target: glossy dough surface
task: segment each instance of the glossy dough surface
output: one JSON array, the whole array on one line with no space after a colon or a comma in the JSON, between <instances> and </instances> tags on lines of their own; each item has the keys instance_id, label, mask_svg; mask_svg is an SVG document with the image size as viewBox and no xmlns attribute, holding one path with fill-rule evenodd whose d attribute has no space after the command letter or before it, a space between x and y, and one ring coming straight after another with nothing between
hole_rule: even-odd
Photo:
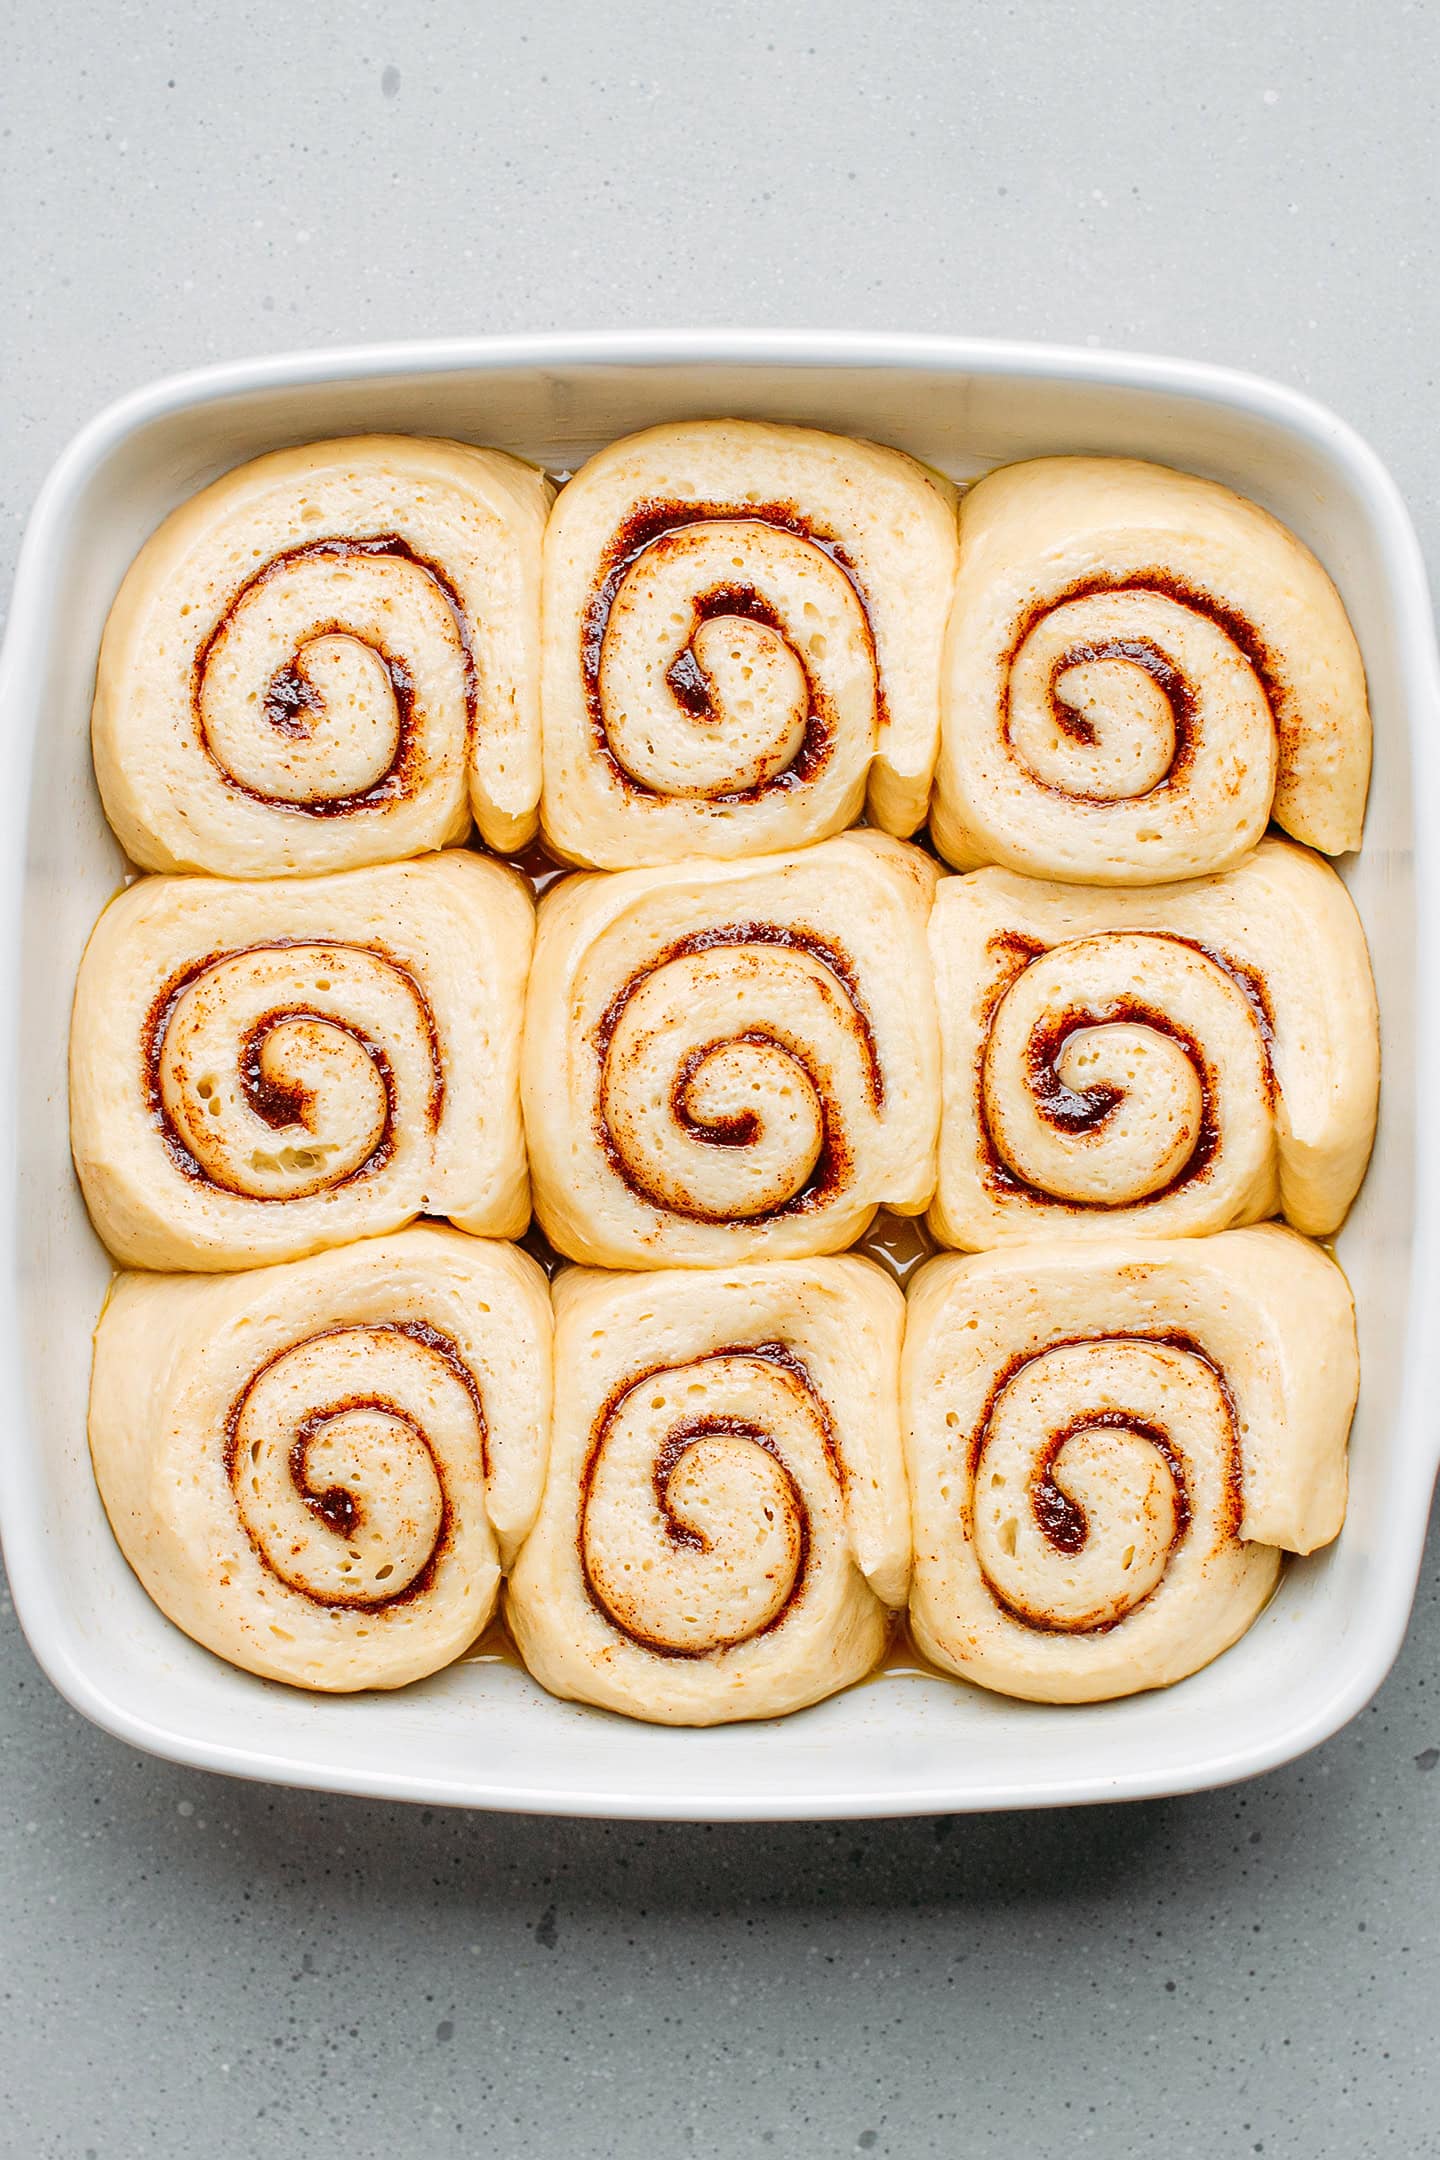
<instances>
[{"instance_id":1,"label":"glossy dough surface","mask_svg":"<svg viewBox=\"0 0 1440 2160\"><path fill-rule=\"evenodd\" d=\"M127 1265L206 1271L282 1259L398 1228L420 1212L443 1215L473 1233L518 1236L529 1218L529 1189L519 1103L519 1036L535 916L528 892L512 871L458 850L424 860L313 879L248 883L172 878L145 879L111 903L92 935L79 973L71 1037L72 1151L93 1221L110 1250Z\"/></svg>"},{"instance_id":2,"label":"glossy dough surface","mask_svg":"<svg viewBox=\"0 0 1440 2160\"><path fill-rule=\"evenodd\" d=\"M701 1725L782 1714L819 1699L871 1671L887 1643L889 1608L904 1604L909 1564L908 1510L895 1400L903 1305L898 1289L870 1262L847 1258L741 1266L706 1275L669 1270L638 1277L569 1270L555 1283L557 1396L549 1473L540 1517L508 1583L506 1614L528 1667L550 1690L656 1722Z\"/></svg>"},{"instance_id":3,"label":"glossy dough surface","mask_svg":"<svg viewBox=\"0 0 1440 2160\"><path fill-rule=\"evenodd\" d=\"M1076 457L1033 460L989 474L962 499L960 567L944 662L942 742L930 828L942 855L961 870L993 862L1037 877L1124 886L1184 878L1230 867L1259 841L1271 816L1295 838L1332 855L1359 847L1370 762L1370 723L1360 651L1334 586L1309 551L1270 515L1210 480L1133 460Z\"/></svg>"},{"instance_id":4,"label":"glossy dough surface","mask_svg":"<svg viewBox=\"0 0 1440 2160\"><path fill-rule=\"evenodd\" d=\"M1236 1641L1262 1609L1278 1577L1280 1551L1311 1552L1338 1534L1346 1500L1345 1446L1359 1382L1353 1308L1342 1273L1319 1249L1277 1225L1184 1242L1023 1247L928 1262L910 1294L901 1399L914 1513L915 1574L910 1617L918 1644L938 1665L1000 1692L1043 1701L1095 1701L1167 1684L1195 1671Z\"/></svg>"},{"instance_id":5,"label":"glossy dough surface","mask_svg":"<svg viewBox=\"0 0 1440 2160\"><path fill-rule=\"evenodd\" d=\"M735 866L703 863L566 880L542 904L526 1014L522 1085L536 1211L549 1240L567 1256L601 1266L721 1265L838 1250L863 1232L878 1204L917 1213L933 1194L939 1098L938 1041L923 938L937 867L917 850L875 833L855 833L794 853Z\"/></svg>"},{"instance_id":6,"label":"glossy dough surface","mask_svg":"<svg viewBox=\"0 0 1440 2160\"><path fill-rule=\"evenodd\" d=\"M276 452L230 472L171 514L134 561L109 617L101 649L92 730L95 766L107 815L131 859L149 869L203 871L237 877L319 872L405 858L464 838L473 811L488 845L519 847L534 833L540 786L538 667L541 538L551 491L541 473L502 453L418 437L361 436Z\"/></svg>"},{"instance_id":7,"label":"glossy dough surface","mask_svg":"<svg viewBox=\"0 0 1440 2160\"><path fill-rule=\"evenodd\" d=\"M872 823L903 837L923 823L938 739L940 651L956 560L955 488L895 450L799 428L721 419L660 426L601 450L560 494L546 534L544 598L544 824L547 840L564 859L610 869L698 856L759 855L828 836L853 821L868 800Z\"/></svg>"},{"instance_id":8,"label":"glossy dough surface","mask_svg":"<svg viewBox=\"0 0 1440 2160\"><path fill-rule=\"evenodd\" d=\"M541 1270L515 1248L425 1227L281 1266L223 1278L121 1275L97 1331L89 1436L97 1480L118 1541L149 1595L184 1632L230 1661L269 1678L329 1691L400 1686L441 1668L472 1642L493 1612L500 1575L532 1523L542 1492L550 1390L550 1307Z\"/></svg>"},{"instance_id":9,"label":"glossy dough surface","mask_svg":"<svg viewBox=\"0 0 1440 2160\"><path fill-rule=\"evenodd\" d=\"M1283 1211L1295 1226L1315 1236L1336 1230L1359 1186L1373 1141L1379 1080L1378 1022L1365 938L1348 893L1328 864L1288 842L1267 839L1239 867L1210 878L1137 891L1086 890L989 869L942 881L928 927L941 1024L943 1081L940 1175L931 1224L942 1243L974 1248L1043 1237L1204 1234Z\"/></svg>"}]
</instances>

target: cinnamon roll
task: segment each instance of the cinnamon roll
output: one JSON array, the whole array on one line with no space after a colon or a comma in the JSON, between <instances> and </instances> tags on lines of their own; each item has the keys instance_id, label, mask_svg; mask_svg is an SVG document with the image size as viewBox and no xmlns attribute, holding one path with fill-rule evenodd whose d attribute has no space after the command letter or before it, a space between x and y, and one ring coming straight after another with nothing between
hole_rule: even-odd
<instances>
[{"instance_id":1,"label":"cinnamon roll","mask_svg":"<svg viewBox=\"0 0 1440 2160\"><path fill-rule=\"evenodd\" d=\"M992 473L962 501L960 564L944 669L942 741L930 830L943 856L961 870L993 862L1034 876L1093 884L1139 885L1221 870L1242 859L1273 819L1295 838L1331 855L1359 847L1370 761L1370 725L1361 655L1335 588L1306 547L1264 511L1212 481L1122 458L1045 458Z\"/></svg>"},{"instance_id":2,"label":"cinnamon roll","mask_svg":"<svg viewBox=\"0 0 1440 2160\"><path fill-rule=\"evenodd\" d=\"M1275 1588L1282 1550L1308 1554L1338 1534L1346 1505L1346 1441L1359 1383L1353 1309L1345 1278L1320 1249L1276 1225L1153 1244L1127 1237L1088 1247L1041 1245L933 1260L919 1273L909 1302L901 1402L914 1512L913 1628L920 1648L941 1667L1003 1693L1044 1701L1095 1701L1172 1683L1206 1664L1247 1630Z\"/></svg>"},{"instance_id":3,"label":"cinnamon roll","mask_svg":"<svg viewBox=\"0 0 1440 2160\"><path fill-rule=\"evenodd\" d=\"M96 1333L89 1437L98 1484L118 1542L149 1595L186 1634L235 1664L272 1679L327 1691L400 1686L439 1669L467 1647L493 1613L499 1580L533 1521L543 1486L550 1385L550 1311L543 1275L525 1253L443 1229L422 1227L286 1265L223 1278L121 1275Z\"/></svg>"},{"instance_id":4,"label":"cinnamon roll","mask_svg":"<svg viewBox=\"0 0 1440 2160\"><path fill-rule=\"evenodd\" d=\"M854 820L868 797L871 822L902 837L923 823L937 743L939 658L957 550L954 487L894 450L798 428L722 419L660 426L605 448L560 494L546 534L544 593L544 831L555 852L574 862L614 869L699 855L731 858L791 847L835 833Z\"/></svg>"},{"instance_id":5,"label":"cinnamon roll","mask_svg":"<svg viewBox=\"0 0 1440 2160\"><path fill-rule=\"evenodd\" d=\"M875 833L853 833L802 851L737 866L703 863L565 880L543 903L526 1011L522 1087L536 1209L549 1240L571 1258L605 1266L718 1265L839 1250L863 1231L881 1201L902 1213L919 1213L934 1192L939 1050L923 932L937 871L919 851Z\"/></svg>"},{"instance_id":6,"label":"cinnamon roll","mask_svg":"<svg viewBox=\"0 0 1440 2160\"><path fill-rule=\"evenodd\" d=\"M1297 1228L1321 1236L1338 1228L1363 1176L1375 1129L1379 1059L1376 1005L1364 934L1345 887L1321 859L1283 840L1266 840L1236 869L1202 880L1123 893L1041 882L992 868L941 882L929 926L940 1016L944 1081L939 1182L930 1224L943 1243L976 1248L1039 1237L1205 1234L1282 1211Z\"/></svg>"},{"instance_id":7,"label":"cinnamon roll","mask_svg":"<svg viewBox=\"0 0 1440 2160\"><path fill-rule=\"evenodd\" d=\"M92 728L95 765L106 812L128 855L147 869L255 877L321 872L404 858L464 838L473 812L490 846L518 848L535 830L540 780L538 677L540 548L550 489L542 475L507 455L454 442L369 435L276 452L230 472L172 514L141 551L121 587L102 640Z\"/></svg>"},{"instance_id":8,"label":"cinnamon roll","mask_svg":"<svg viewBox=\"0 0 1440 2160\"><path fill-rule=\"evenodd\" d=\"M87 946L77 985L71 1040L71 1140L92 1221L111 1251L126 1265L209 1271L289 1258L397 1228L421 1212L445 1216L473 1233L517 1236L529 1219L529 1196L518 1088L519 1036L535 916L522 882L511 870L458 850L424 861L283 883L159 878L141 881L107 907Z\"/></svg>"},{"instance_id":9,"label":"cinnamon roll","mask_svg":"<svg viewBox=\"0 0 1440 2160\"><path fill-rule=\"evenodd\" d=\"M749 1265L705 1275L676 1271L624 1277L571 1269L555 1283L557 1396L544 1503L507 1586L507 1617L528 1668L551 1691L657 1722L698 1725L784 1714L829 1694L869 1672L885 1648L891 1607L903 1605L909 1573L908 1509L895 1403L903 1304L898 1290L871 1262L848 1258Z\"/></svg>"}]
</instances>

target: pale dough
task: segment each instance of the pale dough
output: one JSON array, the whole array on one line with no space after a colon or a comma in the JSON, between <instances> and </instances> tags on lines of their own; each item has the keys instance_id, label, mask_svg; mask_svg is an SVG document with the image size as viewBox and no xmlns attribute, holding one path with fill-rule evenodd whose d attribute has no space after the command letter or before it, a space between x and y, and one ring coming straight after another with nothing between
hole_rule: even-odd
<instances>
[{"instance_id":1,"label":"pale dough","mask_svg":"<svg viewBox=\"0 0 1440 2160\"><path fill-rule=\"evenodd\" d=\"M930 830L941 853L960 870L995 863L1037 877L1096 884L1143 885L1225 869L1256 845L1271 817L1296 839L1334 855L1359 847L1369 771L1371 733L1363 666L1343 605L1324 570L1298 539L1259 507L1209 480L1134 460L1062 456L1002 468L979 482L962 500L960 563L943 672L943 725Z\"/></svg>"},{"instance_id":2,"label":"pale dough","mask_svg":"<svg viewBox=\"0 0 1440 2160\"><path fill-rule=\"evenodd\" d=\"M927 1262L910 1291L901 1396L915 1526L912 1624L919 1647L941 1667L1000 1692L1042 1701L1091 1702L1170 1683L1205 1665L1249 1628L1276 1585L1282 1549L1306 1554L1336 1537L1345 1511L1347 1438L1359 1382L1353 1306L1342 1272L1316 1245L1270 1224L1193 1240L1028 1246Z\"/></svg>"},{"instance_id":3,"label":"pale dough","mask_svg":"<svg viewBox=\"0 0 1440 2160\"><path fill-rule=\"evenodd\" d=\"M535 921L530 895L515 872L465 851L314 879L242 883L190 878L147 878L117 898L100 918L81 963L70 1040L71 1136L75 1162L95 1226L115 1256L127 1265L211 1271L287 1258L397 1228L424 1211L480 1234L518 1236L529 1219L529 1188L519 1102L519 1031Z\"/></svg>"},{"instance_id":4,"label":"pale dough","mask_svg":"<svg viewBox=\"0 0 1440 2160\"><path fill-rule=\"evenodd\" d=\"M121 1275L97 1330L89 1425L94 1470L118 1542L150 1596L181 1629L229 1661L272 1679L329 1691L401 1686L444 1666L471 1643L493 1613L500 1576L532 1524L543 1489L550 1395L550 1308L542 1271L517 1249L426 1226L293 1263L222 1278Z\"/></svg>"},{"instance_id":5,"label":"pale dough","mask_svg":"<svg viewBox=\"0 0 1440 2160\"><path fill-rule=\"evenodd\" d=\"M656 1722L700 1725L785 1714L864 1676L880 1658L909 1580L908 1506L896 1411L903 1299L881 1270L863 1259L842 1258L624 1276L569 1269L555 1283L557 1396L543 1508L506 1588L506 1614L528 1667L550 1690Z\"/></svg>"},{"instance_id":6,"label":"pale dough","mask_svg":"<svg viewBox=\"0 0 1440 2160\"><path fill-rule=\"evenodd\" d=\"M991 868L941 881L928 927L941 1025L944 1082L939 1183L930 1222L942 1243L978 1249L1025 1239L1209 1233L1282 1211L1296 1227L1317 1236L1336 1230L1361 1183L1374 1134L1379 1080L1378 1016L1364 932L1343 883L1322 859L1283 840L1267 839L1235 869L1208 878L1132 891L1075 888Z\"/></svg>"},{"instance_id":7,"label":"pale dough","mask_svg":"<svg viewBox=\"0 0 1440 2160\"><path fill-rule=\"evenodd\" d=\"M933 1195L939 1100L938 1041L924 935L937 866L918 850L874 832L856 832L792 853L735 865L702 863L566 879L542 903L526 1013L521 1082L536 1210L548 1238L567 1256L600 1266L723 1265L745 1258L794 1257L844 1248L863 1231L880 1202L907 1214L921 1211Z\"/></svg>"},{"instance_id":8,"label":"pale dough","mask_svg":"<svg viewBox=\"0 0 1440 2160\"><path fill-rule=\"evenodd\" d=\"M544 833L562 859L616 869L695 856L735 857L787 849L840 831L868 804L871 823L903 837L923 823L938 741L940 652L957 555L955 487L895 450L801 428L717 419L659 426L602 449L560 493L546 531L544 589Z\"/></svg>"},{"instance_id":9,"label":"pale dough","mask_svg":"<svg viewBox=\"0 0 1440 2160\"><path fill-rule=\"evenodd\" d=\"M226 474L167 518L128 571L102 639L92 726L95 767L107 815L131 859L148 869L244 876L299 875L401 859L465 838L473 811L487 844L503 852L534 835L540 787L539 646L541 541L551 488L541 473L502 453L418 436L361 436L274 452Z\"/></svg>"}]
</instances>

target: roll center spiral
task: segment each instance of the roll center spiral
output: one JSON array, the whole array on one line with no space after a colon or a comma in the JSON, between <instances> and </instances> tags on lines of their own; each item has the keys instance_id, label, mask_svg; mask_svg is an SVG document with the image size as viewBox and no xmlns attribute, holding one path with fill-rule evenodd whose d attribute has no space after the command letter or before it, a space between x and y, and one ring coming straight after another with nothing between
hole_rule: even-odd
<instances>
[{"instance_id":1,"label":"roll center spiral","mask_svg":"<svg viewBox=\"0 0 1440 2160\"><path fill-rule=\"evenodd\" d=\"M649 504L637 511L614 543L583 623L581 646L588 705L596 741L624 786L657 796L739 804L813 780L829 761L840 733L874 742L882 711L873 635L863 596L840 551L780 506Z\"/></svg>"},{"instance_id":2,"label":"roll center spiral","mask_svg":"<svg viewBox=\"0 0 1440 2160\"><path fill-rule=\"evenodd\" d=\"M775 1629L805 1592L817 1508L834 1508L835 1468L828 1419L803 1364L780 1343L721 1350L677 1366L656 1368L626 1382L609 1400L596 1422L582 1484L579 1542L588 1596L613 1627L635 1644L663 1657L697 1658L732 1650Z\"/></svg>"},{"instance_id":3,"label":"roll center spiral","mask_svg":"<svg viewBox=\"0 0 1440 2160\"><path fill-rule=\"evenodd\" d=\"M1239 1519L1239 1454L1233 1407L1217 1370L1192 1347L1132 1337L1100 1338L1057 1345L1021 1362L999 1384L970 1446L967 1507L976 1559L993 1598L1013 1619L1042 1632L1090 1634L1118 1626L1161 1588L1172 1556L1193 1533L1215 1546L1233 1538Z\"/></svg>"},{"instance_id":4,"label":"roll center spiral","mask_svg":"<svg viewBox=\"0 0 1440 2160\"><path fill-rule=\"evenodd\" d=\"M270 558L234 593L196 657L191 699L201 744L226 785L261 802L314 816L341 815L401 800L422 780L440 731L464 740L475 720L477 679L470 625L457 593L443 571L394 534L321 539Z\"/></svg>"},{"instance_id":5,"label":"roll center spiral","mask_svg":"<svg viewBox=\"0 0 1440 2160\"><path fill-rule=\"evenodd\" d=\"M1250 1151L1261 1145L1273 1095L1267 1011L1259 987L1221 956L1163 931L1113 931L1075 939L1029 959L1000 955L1009 978L1000 982L981 1047L978 1080L981 1129L993 1159L992 1180L1073 1205L1120 1208L1160 1198L1206 1174L1247 1118Z\"/></svg>"},{"instance_id":6,"label":"roll center spiral","mask_svg":"<svg viewBox=\"0 0 1440 2160\"><path fill-rule=\"evenodd\" d=\"M609 1161L633 1191L659 1208L703 1221L757 1220L789 1209L819 1207L844 1177L850 1160L843 1106L848 1094L879 1108L884 1086L870 1022L843 954L809 933L762 924L718 926L675 944L630 978L611 1002L597 1032L597 1127Z\"/></svg>"},{"instance_id":7,"label":"roll center spiral","mask_svg":"<svg viewBox=\"0 0 1440 2160\"><path fill-rule=\"evenodd\" d=\"M1236 750L1227 751L1211 783L1272 783L1276 754L1275 723L1268 692L1234 619L1201 595L1136 579L1133 583L1089 587L1047 603L1021 625L1012 651L1004 664L1003 726L1011 752L1034 781L1081 804L1120 805L1183 786L1212 731L1243 746L1243 765Z\"/></svg>"},{"instance_id":8,"label":"roll center spiral","mask_svg":"<svg viewBox=\"0 0 1440 2160\"><path fill-rule=\"evenodd\" d=\"M292 1200L329 1190L380 1169L391 1154L397 1117L403 1113L433 1132L443 1104L443 1079L434 1020L422 991L407 970L373 949L298 943L249 948L202 962L164 990L151 1014L144 1047L147 1094L176 1164L191 1178L249 1199Z\"/></svg>"},{"instance_id":9,"label":"roll center spiral","mask_svg":"<svg viewBox=\"0 0 1440 2160\"><path fill-rule=\"evenodd\" d=\"M239 1517L260 1562L281 1584L318 1604L361 1610L392 1606L418 1594L432 1577L450 1534L446 1463L467 1457L484 1468L485 1424L475 1381L453 1343L427 1327L377 1324L328 1330L279 1352L254 1374L231 1407L226 1430L226 1463Z\"/></svg>"}]
</instances>

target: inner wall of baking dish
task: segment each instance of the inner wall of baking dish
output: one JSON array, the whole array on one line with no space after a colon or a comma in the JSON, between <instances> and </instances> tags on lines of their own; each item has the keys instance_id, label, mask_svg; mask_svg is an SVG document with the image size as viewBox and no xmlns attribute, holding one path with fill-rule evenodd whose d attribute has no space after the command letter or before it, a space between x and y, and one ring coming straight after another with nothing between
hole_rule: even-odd
<instances>
[{"instance_id":1,"label":"inner wall of baking dish","mask_svg":"<svg viewBox=\"0 0 1440 2160\"><path fill-rule=\"evenodd\" d=\"M263 390L190 404L117 438L82 480L56 548L37 699L21 960L20 1297L37 1496L34 1530L45 1541L49 1607L23 1613L39 1647L87 1682L90 1708L168 1751L277 1775L372 1790L394 1784L459 1800L661 1813L862 1810L1097 1793L1130 1783L1197 1784L1258 1757L1389 1655L1364 1635L1390 1521L1425 1504L1419 1438L1399 1428L1414 1211L1412 961L1415 932L1410 763L1398 641L1371 512L1341 465L1298 436L1230 406L1150 390L923 367L786 365L478 367ZM1263 501L1312 544L1339 584L1364 648L1378 732L1365 855L1343 867L1368 928L1384 1016L1385 1082L1379 1142L1367 1186L1338 1245L1360 1308L1365 1387L1352 1445L1352 1509L1343 1539L1329 1554L1288 1566L1279 1596L1244 1641L1205 1672L1167 1692L1081 1710L1020 1705L929 1677L888 1674L791 1720L696 1734L656 1730L550 1700L512 1665L470 1661L398 1696L319 1700L238 1673L190 1644L151 1607L113 1546L89 1473L84 1431L90 1329L105 1295L110 1265L90 1230L68 1160L64 1058L72 982L87 933L126 870L104 823L90 770L87 725L95 656L106 611L131 556L170 508L230 465L277 445L359 430L431 431L498 445L563 471L613 437L663 418L726 414L799 421L891 442L961 479L1017 457L1062 450L1131 451L1208 473Z\"/></svg>"}]
</instances>

